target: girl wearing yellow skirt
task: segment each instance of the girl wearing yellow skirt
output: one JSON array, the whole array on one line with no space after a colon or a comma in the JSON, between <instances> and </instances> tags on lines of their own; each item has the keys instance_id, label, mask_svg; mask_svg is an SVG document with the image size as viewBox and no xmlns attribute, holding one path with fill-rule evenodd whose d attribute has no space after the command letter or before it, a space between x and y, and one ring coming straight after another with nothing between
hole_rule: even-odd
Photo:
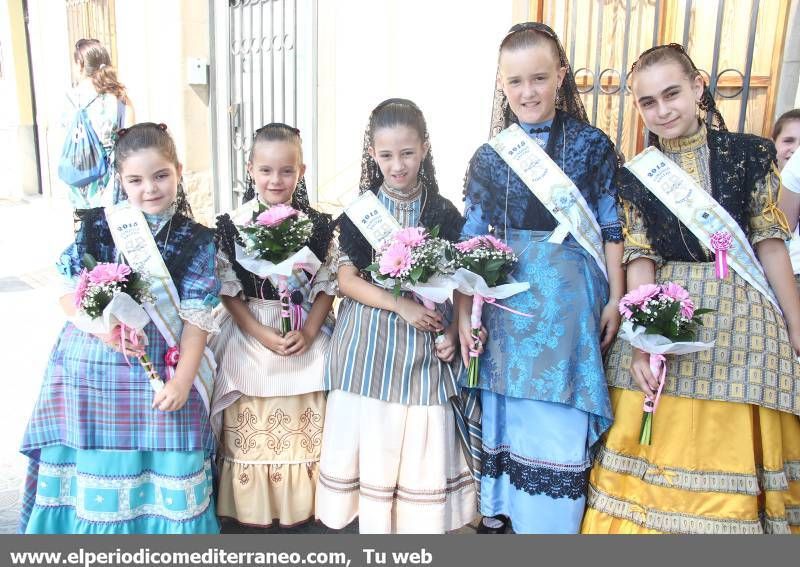
<instances>
[{"instance_id":1,"label":"girl wearing yellow skirt","mask_svg":"<svg viewBox=\"0 0 800 567\"><path fill-rule=\"evenodd\" d=\"M581 527L584 533L787 533L800 531L800 366L795 359L800 346L800 305L784 240L788 238L785 221L776 206L781 181L774 168L775 150L772 142L752 135L728 133L711 95L693 63L680 46L672 44L645 51L631 69L635 104L651 134L650 143L689 176L697 190L707 192L721 205L755 249L766 276L758 289L733 268L725 279L717 278L713 254L684 222L656 196L627 168L622 169L617 182L625 220L625 262L630 291L645 283L673 281L687 289L699 308L711 308L695 340L716 343L712 349L668 359L666 381L653 421L651 446L639 444L644 393L653 396L659 384L649 368L648 355L618 340L606 362L615 420L596 456L590 479L587 510ZM686 191L688 181L671 189ZM706 111L704 120L698 119L698 108Z\"/></svg>"},{"instance_id":2,"label":"girl wearing yellow skirt","mask_svg":"<svg viewBox=\"0 0 800 567\"><path fill-rule=\"evenodd\" d=\"M330 325L325 329L325 319L330 314L334 293L334 278L323 264L311 282L294 272L292 286L292 302L302 306L303 329L290 331L283 337L279 331L281 310L278 292L271 283L248 271L236 261L235 244L241 244L236 227L230 216L226 214L217 218L217 236L219 243L218 269L222 283L221 297L226 309L219 316L220 332L211 343L218 365L211 411L211 424L219 441L217 514L247 525L269 526L276 522L283 526L291 526L314 518L315 495L325 410L323 386L323 361L329 343ZM271 123L256 131L247 168L251 182L245 197L245 208L255 198L267 205L288 204L305 214L313 224L313 232L307 245L323 263L334 228L330 216L316 211L310 207L303 177L304 169L299 131L283 123Z\"/></svg>"}]
</instances>

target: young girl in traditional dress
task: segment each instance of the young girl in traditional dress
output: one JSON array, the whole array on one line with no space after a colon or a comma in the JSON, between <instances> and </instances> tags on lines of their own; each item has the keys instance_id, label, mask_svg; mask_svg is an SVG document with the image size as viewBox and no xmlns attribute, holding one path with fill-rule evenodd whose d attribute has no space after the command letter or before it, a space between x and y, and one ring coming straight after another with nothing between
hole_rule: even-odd
<instances>
[{"instance_id":1,"label":"young girl in traditional dress","mask_svg":"<svg viewBox=\"0 0 800 567\"><path fill-rule=\"evenodd\" d=\"M771 142L755 135L728 133L712 97L696 67L680 45L670 43L644 52L631 69L634 102L660 155L652 149L628 162L617 177L625 224L625 253L629 291L643 284L674 282L686 288L698 308L712 308L694 340L715 343L710 350L668 358L665 384L652 421L651 445L639 444L644 394L653 397L658 387L646 353L618 340L608 358L607 369L615 421L600 449L591 472L587 512L581 529L589 533L785 533L800 531L800 367L795 358L800 346L800 306L784 241L788 236L786 223L776 206L780 183L775 167L775 148ZM658 162L657 171L671 170L670 179L683 179L662 189L637 167L649 155ZM726 240L707 229L706 219L711 219L713 230L728 234L736 244L727 254L728 276L721 278L714 260ZM675 190L682 193L669 207L656 194L668 201Z\"/></svg>"},{"instance_id":2,"label":"young girl in traditional dress","mask_svg":"<svg viewBox=\"0 0 800 567\"><path fill-rule=\"evenodd\" d=\"M150 246L147 266L166 266L172 281L150 280L150 291L156 298L155 307L168 338L153 321L148 322L141 341L115 340L109 335L94 335L79 330L70 321L65 325L52 352L40 394L20 450L30 459L20 529L27 533L215 533L219 531L212 498L211 455L215 447L208 417L212 365L204 358L210 355L205 349L207 333L213 329L212 307L218 302L219 283L215 275L215 248L212 231L194 222L180 184L181 168L173 141L163 124L143 123L121 131L115 147L116 169L128 201L110 209L89 209L81 213L76 240L62 255L57 266L66 279L68 292L60 301L67 315L75 314L75 287L87 253L100 262L125 262L120 250L129 244L114 221L119 210L128 211L141 230L134 236L137 253ZM154 394L148 375L135 357L145 352L161 377L168 377L164 354L177 337L180 355L173 375L160 392Z\"/></svg>"},{"instance_id":3,"label":"young girl in traditional dress","mask_svg":"<svg viewBox=\"0 0 800 567\"><path fill-rule=\"evenodd\" d=\"M497 303L527 315L523 316L488 304L483 310L483 320L489 339L481 358L479 384L482 405L483 461L481 480L481 533L504 533L509 517L516 533L576 533L584 510L589 452L612 420L601 355L613 340L621 321L616 305L623 292L621 229L616 209L614 178L618 160L612 143L601 131L588 124L563 48L552 30L544 24L527 23L514 26L501 43L491 134L505 133L479 148L471 161L467 177L464 237L486 234L491 228L514 249L520 261L512 275L518 281L530 281L530 290ZM554 197L564 211L584 200L588 228L560 224L551 208L543 203L536 189L549 182L537 180L544 170L533 172L536 179L521 179L508 155L521 146L529 152L541 148L552 161L549 170L574 183L572 189ZM458 302L462 353L475 348L470 332L470 298ZM492 144L510 134L517 136L508 143L512 150L496 149Z\"/></svg>"},{"instance_id":4,"label":"young girl in traditional dress","mask_svg":"<svg viewBox=\"0 0 800 567\"><path fill-rule=\"evenodd\" d=\"M292 278L293 300L301 300L305 316L301 331L291 331L282 337L280 330L281 305L277 289L270 282L250 272L237 261L235 243L243 244L231 215L218 216L219 270L222 286L221 297L226 310L221 313L219 334L211 343L218 362L218 373L212 407L212 424L220 442L219 479L217 513L247 525L270 526L275 521L286 527L312 519L325 409L323 386L323 361L329 340L330 328L321 333L333 302L335 278L324 266L311 279L298 268ZM313 224L313 232L307 245L320 261L325 260L333 228L330 216L310 208L303 175L305 171L299 130L282 123L271 123L256 131L247 167L251 184L245 196L245 220L250 220L254 206L286 204L308 216Z\"/></svg>"},{"instance_id":5,"label":"young girl in traditional dress","mask_svg":"<svg viewBox=\"0 0 800 567\"><path fill-rule=\"evenodd\" d=\"M374 282L366 269L374 260L374 250L350 220L342 216L338 283L342 299L324 377L329 393L317 498L317 517L328 526L341 529L358 516L361 533L442 533L465 525L476 515L475 485L458 440L450 398L457 395L455 353L457 342L456 329L441 308L429 310L405 293L398 297ZM403 227L441 227L440 237L457 240L463 222L454 206L439 194L424 116L412 101L391 98L373 109L365 135L360 187L361 192L372 191ZM436 331L443 330L444 336L436 341Z\"/></svg>"}]
</instances>

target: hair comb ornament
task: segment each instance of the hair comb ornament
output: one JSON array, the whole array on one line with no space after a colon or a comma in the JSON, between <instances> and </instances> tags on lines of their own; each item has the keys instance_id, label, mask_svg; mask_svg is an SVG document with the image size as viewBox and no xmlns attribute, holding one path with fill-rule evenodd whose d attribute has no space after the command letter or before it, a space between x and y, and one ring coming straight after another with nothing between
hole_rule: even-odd
<instances>
[{"instance_id":1,"label":"hair comb ornament","mask_svg":"<svg viewBox=\"0 0 800 567\"><path fill-rule=\"evenodd\" d=\"M157 126L161 131L166 132L167 130L167 126L166 124L162 122L163 123L158 123Z\"/></svg>"}]
</instances>

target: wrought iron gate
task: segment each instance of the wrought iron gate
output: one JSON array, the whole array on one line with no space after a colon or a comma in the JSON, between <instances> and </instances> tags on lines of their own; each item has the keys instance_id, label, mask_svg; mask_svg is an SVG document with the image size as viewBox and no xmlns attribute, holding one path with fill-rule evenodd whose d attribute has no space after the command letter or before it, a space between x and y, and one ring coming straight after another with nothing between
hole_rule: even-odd
<instances>
[{"instance_id":1,"label":"wrought iron gate","mask_svg":"<svg viewBox=\"0 0 800 567\"><path fill-rule=\"evenodd\" d=\"M532 0L529 16L552 26L564 41L584 103L592 123L603 129L629 157L642 148L645 139L642 124L630 101L629 74L630 65L639 53L654 45L672 42L681 43L695 60L724 114L729 129L768 135L774 109L774 95L777 90L777 65L782 55L788 7L788 1L674 0Z\"/></svg>"},{"instance_id":2,"label":"wrought iron gate","mask_svg":"<svg viewBox=\"0 0 800 567\"><path fill-rule=\"evenodd\" d=\"M213 51L212 74L215 116L214 125L215 166L217 187L215 203L219 211L239 206L247 181L246 165L254 131L266 123L280 121L300 128L304 143L310 188L314 188L315 164L315 98L313 86L315 73L316 0L229 0L226 7L220 10L219 3L211 0Z\"/></svg>"}]
</instances>

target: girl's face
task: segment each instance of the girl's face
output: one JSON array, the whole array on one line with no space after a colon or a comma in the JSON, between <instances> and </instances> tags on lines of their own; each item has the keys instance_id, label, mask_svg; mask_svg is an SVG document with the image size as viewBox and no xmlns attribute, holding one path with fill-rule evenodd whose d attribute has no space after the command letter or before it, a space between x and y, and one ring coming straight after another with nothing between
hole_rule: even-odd
<instances>
[{"instance_id":1,"label":"girl's face","mask_svg":"<svg viewBox=\"0 0 800 567\"><path fill-rule=\"evenodd\" d=\"M388 186L399 191L408 191L417 185L420 167L428 151L428 145L424 143L415 129L409 126L399 125L391 127L377 129L373 134L373 145L367 149L369 154L375 159Z\"/></svg>"},{"instance_id":2,"label":"girl's face","mask_svg":"<svg viewBox=\"0 0 800 567\"><path fill-rule=\"evenodd\" d=\"M299 180L305 173L306 165L301 163L300 152L298 148L294 143L286 141L260 141L254 147L251 161L247 165L247 170L254 182L256 190L262 202L269 205L289 203Z\"/></svg>"},{"instance_id":3,"label":"girl's face","mask_svg":"<svg viewBox=\"0 0 800 567\"><path fill-rule=\"evenodd\" d=\"M119 173L120 181L130 203L144 212L150 214L158 214L163 212L176 200L178 184L182 173L182 165L174 163L166 158L155 148L147 148L135 152L128 156L121 165Z\"/></svg>"},{"instance_id":4,"label":"girl's face","mask_svg":"<svg viewBox=\"0 0 800 567\"><path fill-rule=\"evenodd\" d=\"M698 113L698 105L703 92L703 79L697 75L692 81L676 61L664 61L652 65L636 72L633 77L632 89L636 106L647 128L659 137L672 139L693 134L699 129Z\"/></svg>"},{"instance_id":5,"label":"girl's face","mask_svg":"<svg viewBox=\"0 0 800 567\"><path fill-rule=\"evenodd\" d=\"M549 45L542 43L526 48L501 52L499 63L500 75L499 84L508 100L511 109L520 121L526 123L539 123L552 119L555 114L555 100L556 94L565 76L566 68L560 66Z\"/></svg>"},{"instance_id":6,"label":"girl's face","mask_svg":"<svg viewBox=\"0 0 800 567\"><path fill-rule=\"evenodd\" d=\"M800 145L800 120L790 120L784 124L775 140L775 144L777 152L778 166L781 171L786 163Z\"/></svg>"}]
</instances>

